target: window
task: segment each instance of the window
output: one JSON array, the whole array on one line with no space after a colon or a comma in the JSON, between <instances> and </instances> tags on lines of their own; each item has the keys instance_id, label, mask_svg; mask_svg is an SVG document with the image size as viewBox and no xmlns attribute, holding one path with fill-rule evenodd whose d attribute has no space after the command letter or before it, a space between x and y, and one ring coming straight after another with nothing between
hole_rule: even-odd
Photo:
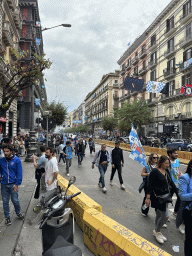
<instances>
[{"instance_id":1,"label":"window","mask_svg":"<svg viewBox=\"0 0 192 256\"><path fill-rule=\"evenodd\" d=\"M182 85L187 84L191 84L192 82L192 75L191 74L187 74L187 75L182 76Z\"/></svg>"},{"instance_id":2,"label":"window","mask_svg":"<svg viewBox=\"0 0 192 256\"><path fill-rule=\"evenodd\" d=\"M186 112L191 112L191 104L192 103L188 102L186 104Z\"/></svg>"},{"instance_id":3,"label":"window","mask_svg":"<svg viewBox=\"0 0 192 256\"><path fill-rule=\"evenodd\" d=\"M173 106L170 106L168 109L168 115L171 116L173 115Z\"/></svg>"},{"instance_id":4,"label":"window","mask_svg":"<svg viewBox=\"0 0 192 256\"><path fill-rule=\"evenodd\" d=\"M150 74L150 79L151 81L155 81L156 79L156 70L153 70Z\"/></svg>"},{"instance_id":5,"label":"window","mask_svg":"<svg viewBox=\"0 0 192 256\"><path fill-rule=\"evenodd\" d=\"M171 60L167 62L167 70L170 71L168 70L173 70L175 67L175 58L171 59Z\"/></svg>"},{"instance_id":6,"label":"window","mask_svg":"<svg viewBox=\"0 0 192 256\"><path fill-rule=\"evenodd\" d=\"M190 59L191 57L192 59L192 48L189 49L184 52L183 53L183 62L184 62Z\"/></svg>"},{"instance_id":7,"label":"window","mask_svg":"<svg viewBox=\"0 0 192 256\"><path fill-rule=\"evenodd\" d=\"M167 19L166 24L166 32L170 31L170 29L174 28L174 16L173 16L169 19Z\"/></svg>"},{"instance_id":8,"label":"window","mask_svg":"<svg viewBox=\"0 0 192 256\"><path fill-rule=\"evenodd\" d=\"M142 47L142 53L146 52L145 51L145 46L146 48L145 43Z\"/></svg>"},{"instance_id":9,"label":"window","mask_svg":"<svg viewBox=\"0 0 192 256\"><path fill-rule=\"evenodd\" d=\"M183 6L183 17L187 16L191 11L191 0L189 1L185 4Z\"/></svg>"},{"instance_id":10,"label":"window","mask_svg":"<svg viewBox=\"0 0 192 256\"><path fill-rule=\"evenodd\" d=\"M186 38L190 38L191 36L191 23L189 23L186 27Z\"/></svg>"},{"instance_id":11,"label":"window","mask_svg":"<svg viewBox=\"0 0 192 256\"><path fill-rule=\"evenodd\" d=\"M143 70L146 69L146 60L144 60L143 63Z\"/></svg>"},{"instance_id":12,"label":"window","mask_svg":"<svg viewBox=\"0 0 192 256\"><path fill-rule=\"evenodd\" d=\"M131 64L131 57L128 61L128 66L132 65Z\"/></svg>"},{"instance_id":13,"label":"window","mask_svg":"<svg viewBox=\"0 0 192 256\"><path fill-rule=\"evenodd\" d=\"M170 82L169 85L169 96L172 96L174 94L175 84L175 80L174 80Z\"/></svg>"},{"instance_id":14,"label":"window","mask_svg":"<svg viewBox=\"0 0 192 256\"><path fill-rule=\"evenodd\" d=\"M155 64L157 57L157 52L155 52L151 54L150 62L154 62Z\"/></svg>"},{"instance_id":15,"label":"window","mask_svg":"<svg viewBox=\"0 0 192 256\"><path fill-rule=\"evenodd\" d=\"M152 36L151 39L151 46L153 46L156 42L156 34Z\"/></svg>"},{"instance_id":16,"label":"window","mask_svg":"<svg viewBox=\"0 0 192 256\"><path fill-rule=\"evenodd\" d=\"M174 38L171 38L168 42L168 49L174 49Z\"/></svg>"},{"instance_id":17,"label":"window","mask_svg":"<svg viewBox=\"0 0 192 256\"><path fill-rule=\"evenodd\" d=\"M135 53L135 58L137 58L138 54L138 52Z\"/></svg>"},{"instance_id":18,"label":"window","mask_svg":"<svg viewBox=\"0 0 192 256\"><path fill-rule=\"evenodd\" d=\"M138 73L138 67L137 65L134 69L134 74L137 75Z\"/></svg>"}]
</instances>

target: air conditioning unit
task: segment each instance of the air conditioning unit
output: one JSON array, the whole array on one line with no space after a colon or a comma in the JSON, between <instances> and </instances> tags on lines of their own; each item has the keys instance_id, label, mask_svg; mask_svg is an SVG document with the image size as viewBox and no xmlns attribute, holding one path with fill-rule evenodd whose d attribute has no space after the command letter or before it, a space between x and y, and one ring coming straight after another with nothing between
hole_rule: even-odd
<instances>
[{"instance_id":1,"label":"air conditioning unit","mask_svg":"<svg viewBox=\"0 0 192 256\"><path fill-rule=\"evenodd\" d=\"M179 115L180 114L176 113L175 112L174 117L178 117Z\"/></svg>"}]
</instances>

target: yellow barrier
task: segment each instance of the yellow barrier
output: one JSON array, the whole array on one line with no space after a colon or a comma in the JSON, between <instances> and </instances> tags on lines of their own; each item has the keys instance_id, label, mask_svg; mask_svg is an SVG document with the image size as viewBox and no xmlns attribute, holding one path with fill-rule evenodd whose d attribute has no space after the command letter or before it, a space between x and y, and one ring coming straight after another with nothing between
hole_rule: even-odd
<instances>
[{"instance_id":1,"label":"yellow barrier","mask_svg":"<svg viewBox=\"0 0 192 256\"><path fill-rule=\"evenodd\" d=\"M150 256L148 255L157 256L169 256L171 255L146 240L110 218L94 209L88 208L84 213L83 222L84 220L84 242L87 247L96 255L109 256Z\"/></svg>"},{"instance_id":2,"label":"yellow barrier","mask_svg":"<svg viewBox=\"0 0 192 256\"><path fill-rule=\"evenodd\" d=\"M81 194L71 200L71 202L69 202L69 207L73 210L75 219L77 224L83 232L83 219L84 211L90 208L96 209L98 212L102 212L102 206L100 206L100 205L85 194L82 191ZM58 175L58 185L65 190L66 189L68 185L68 181L60 175ZM71 185L68 190L68 195L76 193L80 191L80 190L73 185Z\"/></svg>"},{"instance_id":3,"label":"yellow barrier","mask_svg":"<svg viewBox=\"0 0 192 256\"><path fill-rule=\"evenodd\" d=\"M148 146L143 146L143 147L145 154L146 155L150 155L152 153L156 153L160 156L163 155L167 155L167 149L161 148L152 147ZM178 151L178 158L182 164L188 164L189 162L192 158L192 152L180 151ZM104 143L108 146L113 147L115 147L115 142L108 141L102 140L95 140L95 143L101 144ZM127 144L121 143L120 146L123 150L131 151L131 149L130 144Z\"/></svg>"}]
</instances>

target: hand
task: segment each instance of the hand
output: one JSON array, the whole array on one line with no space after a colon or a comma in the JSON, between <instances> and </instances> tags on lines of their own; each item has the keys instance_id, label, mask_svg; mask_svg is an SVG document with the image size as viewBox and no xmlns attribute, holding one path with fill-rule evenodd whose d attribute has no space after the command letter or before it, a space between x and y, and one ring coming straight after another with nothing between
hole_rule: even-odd
<instances>
[{"instance_id":1,"label":"hand","mask_svg":"<svg viewBox=\"0 0 192 256\"><path fill-rule=\"evenodd\" d=\"M112 168L115 168L115 166L116 165L112 164Z\"/></svg>"},{"instance_id":2,"label":"hand","mask_svg":"<svg viewBox=\"0 0 192 256\"><path fill-rule=\"evenodd\" d=\"M145 203L148 207L150 204L150 199L148 198L146 198Z\"/></svg>"},{"instance_id":3,"label":"hand","mask_svg":"<svg viewBox=\"0 0 192 256\"><path fill-rule=\"evenodd\" d=\"M92 164L92 169L94 169L94 164Z\"/></svg>"},{"instance_id":4,"label":"hand","mask_svg":"<svg viewBox=\"0 0 192 256\"><path fill-rule=\"evenodd\" d=\"M104 161L100 164L104 164L103 165L108 163L106 162L108 161Z\"/></svg>"},{"instance_id":5,"label":"hand","mask_svg":"<svg viewBox=\"0 0 192 256\"><path fill-rule=\"evenodd\" d=\"M15 193L16 192L18 191L18 185L14 185L13 188Z\"/></svg>"},{"instance_id":6,"label":"hand","mask_svg":"<svg viewBox=\"0 0 192 256\"><path fill-rule=\"evenodd\" d=\"M124 163L122 163L122 167L124 167Z\"/></svg>"},{"instance_id":7,"label":"hand","mask_svg":"<svg viewBox=\"0 0 192 256\"><path fill-rule=\"evenodd\" d=\"M49 181L48 179L47 183L48 185L52 185L52 181Z\"/></svg>"},{"instance_id":8,"label":"hand","mask_svg":"<svg viewBox=\"0 0 192 256\"><path fill-rule=\"evenodd\" d=\"M70 155L66 154L67 157L70 157L68 156Z\"/></svg>"}]
</instances>

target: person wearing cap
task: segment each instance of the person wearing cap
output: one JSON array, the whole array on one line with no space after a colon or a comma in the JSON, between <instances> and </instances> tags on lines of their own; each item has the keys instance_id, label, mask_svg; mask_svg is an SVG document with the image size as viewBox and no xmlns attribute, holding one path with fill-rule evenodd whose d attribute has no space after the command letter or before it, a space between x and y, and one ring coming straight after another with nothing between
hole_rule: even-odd
<instances>
[{"instance_id":1,"label":"person wearing cap","mask_svg":"<svg viewBox=\"0 0 192 256\"><path fill-rule=\"evenodd\" d=\"M120 188L123 190L125 190L125 187L123 183L122 174L122 168L124 165L123 150L119 147L119 143L117 140L115 143L115 148L112 149L111 154L111 160L112 168L110 180L110 185L113 186L113 178L117 169L118 173L118 175L120 183Z\"/></svg>"}]
</instances>

